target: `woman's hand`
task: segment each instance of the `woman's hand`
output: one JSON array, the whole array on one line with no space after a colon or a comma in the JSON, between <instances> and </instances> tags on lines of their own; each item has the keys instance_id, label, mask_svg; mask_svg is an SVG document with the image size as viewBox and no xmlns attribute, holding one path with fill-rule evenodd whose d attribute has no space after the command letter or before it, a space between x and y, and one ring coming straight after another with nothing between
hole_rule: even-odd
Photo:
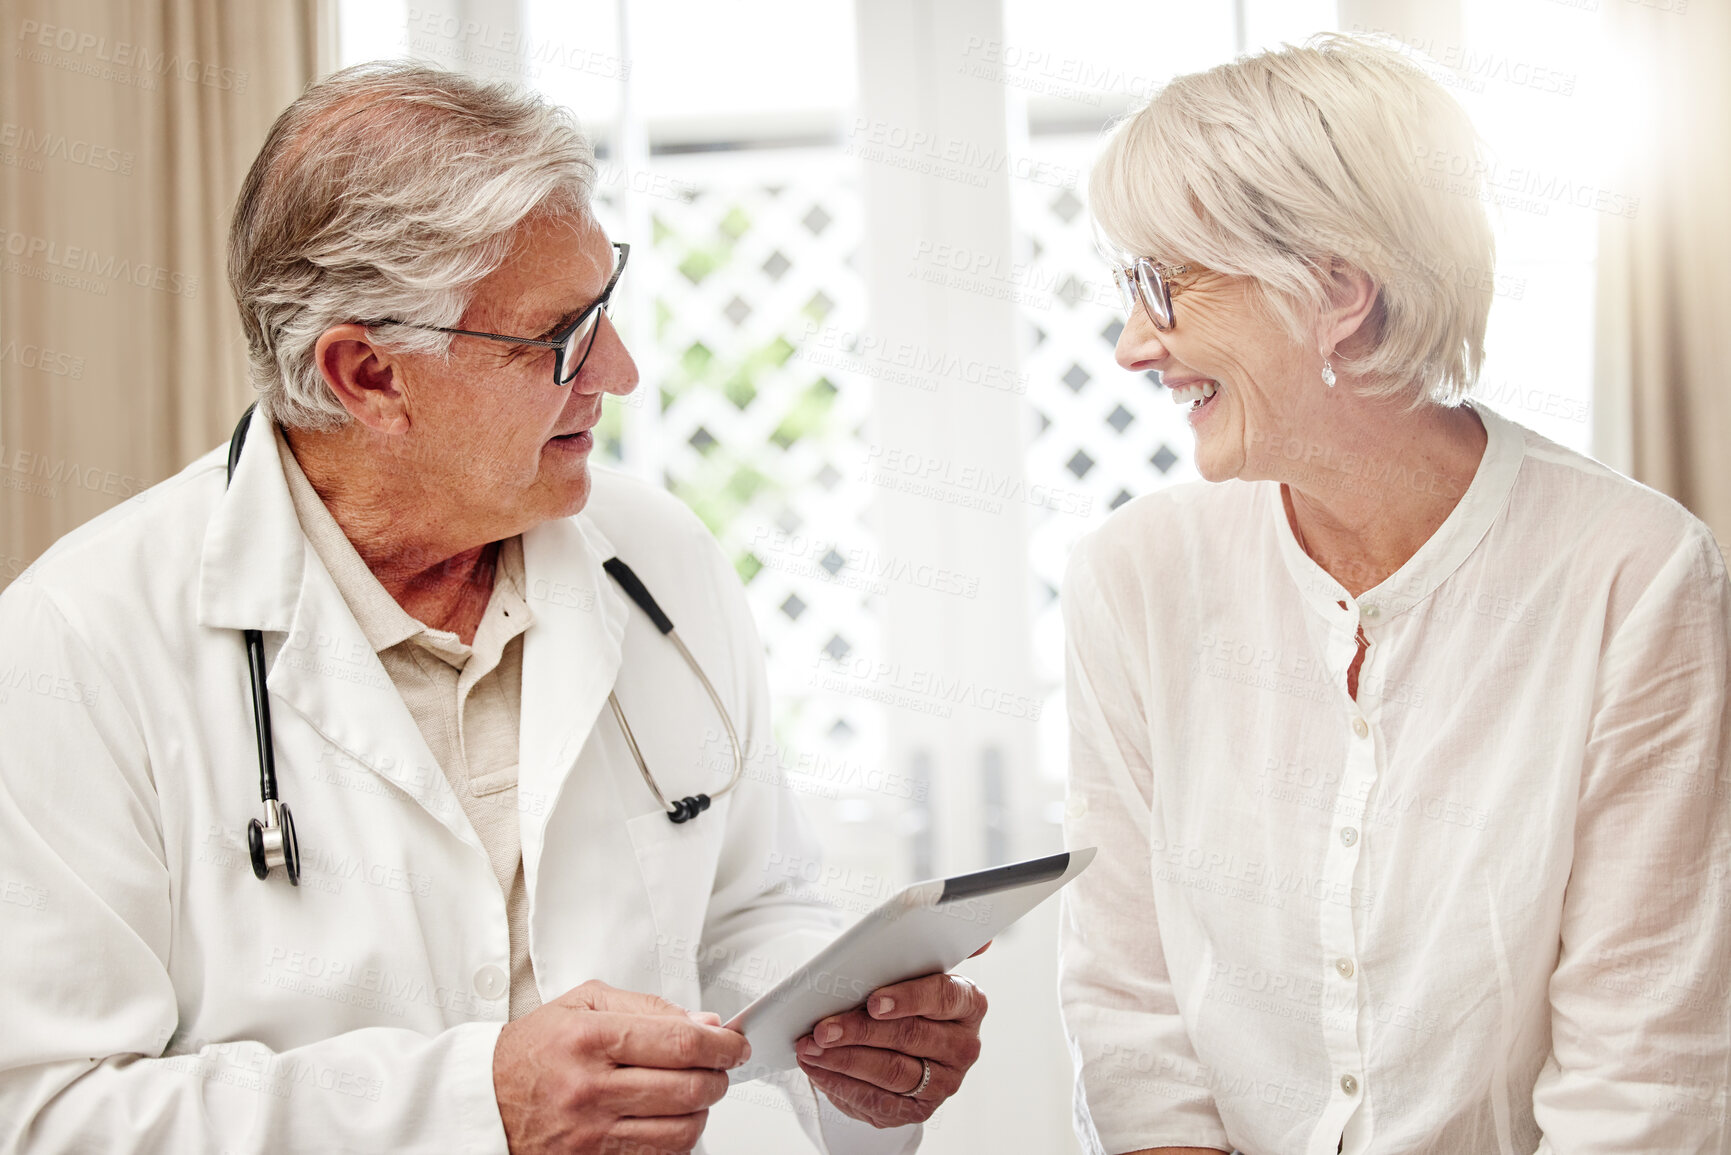
<instances>
[{"instance_id":1,"label":"woman's hand","mask_svg":"<svg viewBox=\"0 0 1731 1155\"><path fill-rule=\"evenodd\" d=\"M986 997L970 980L951 974L936 974L874 990L862 1008L822 1020L795 1046L800 1067L840 1111L884 1129L925 1121L957 1089L980 1053L979 1027L988 1007Z\"/></svg>"}]
</instances>

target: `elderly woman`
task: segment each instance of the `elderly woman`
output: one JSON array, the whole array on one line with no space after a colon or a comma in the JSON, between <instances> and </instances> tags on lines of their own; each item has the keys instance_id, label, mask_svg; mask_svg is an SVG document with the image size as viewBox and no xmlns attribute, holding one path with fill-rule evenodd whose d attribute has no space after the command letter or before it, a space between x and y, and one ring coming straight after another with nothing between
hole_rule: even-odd
<instances>
[{"instance_id":1,"label":"elderly woman","mask_svg":"<svg viewBox=\"0 0 1731 1155\"><path fill-rule=\"evenodd\" d=\"M1731 945L1726 694L1730 589L1713 536L1677 504L1466 399L1482 358L1494 245L1479 199L1424 182L1415 157L1476 151L1468 118L1421 69L1376 44L1333 36L1178 79L1117 130L1092 175L1093 212L1122 257L1126 318L1116 357L1127 370L1155 370L1194 428L1200 482L1131 501L1077 549L1064 588L1072 749L1068 840L1102 852L1067 896L1061 992L1078 1075L1078 1129L1090 1152L1667 1152L1724 1150Z\"/></svg>"}]
</instances>

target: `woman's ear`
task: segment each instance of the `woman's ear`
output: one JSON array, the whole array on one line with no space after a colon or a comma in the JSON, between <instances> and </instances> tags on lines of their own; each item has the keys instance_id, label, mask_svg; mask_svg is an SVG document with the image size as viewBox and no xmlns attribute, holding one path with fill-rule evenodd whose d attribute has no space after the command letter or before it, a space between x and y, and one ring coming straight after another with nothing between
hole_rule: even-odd
<instances>
[{"instance_id":1,"label":"woman's ear","mask_svg":"<svg viewBox=\"0 0 1731 1155\"><path fill-rule=\"evenodd\" d=\"M1360 346L1374 337L1374 324L1370 323L1379 306L1380 288L1365 272L1337 258L1331 262L1328 273L1327 298L1318 326L1319 352L1326 358L1343 346Z\"/></svg>"},{"instance_id":2,"label":"woman's ear","mask_svg":"<svg viewBox=\"0 0 1731 1155\"><path fill-rule=\"evenodd\" d=\"M400 367L390 353L378 347L366 327L356 324L344 324L332 327L321 334L315 346L315 359L321 375L345 409L358 423L380 434L399 435L410 429L407 401L400 378Z\"/></svg>"}]
</instances>

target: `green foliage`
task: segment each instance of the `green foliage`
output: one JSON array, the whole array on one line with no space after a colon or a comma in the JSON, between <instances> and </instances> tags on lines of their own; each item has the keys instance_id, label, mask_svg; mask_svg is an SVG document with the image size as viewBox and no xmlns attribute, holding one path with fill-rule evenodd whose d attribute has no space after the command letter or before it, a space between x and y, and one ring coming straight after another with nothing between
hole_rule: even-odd
<instances>
[{"instance_id":1,"label":"green foliage","mask_svg":"<svg viewBox=\"0 0 1731 1155\"><path fill-rule=\"evenodd\" d=\"M669 489L697 513L712 532L723 539L747 508L788 491L796 482L776 476L774 465L762 459L766 446L738 447L720 441L707 445L683 476L669 479ZM762 390L770 379L781 375L797 350L793 343L779 333L764 343L736 353L725 347L721 352L695 340L681 352L658 386L663 413L692 391L721 395L742 412L771 403ZM734 258L735 243L752 228L752 220L737 204L729 209L712 235L697 239L681 235L659 217L655 217L655 244L693 284L699 284ZM837 387L822 378L800 390L779 420L771 442L785 450L801 439L827 435ZM674 309L666 300L656 299L655 332L665 342L673 328ZM747 550L734 559L742 580L749 582L764 564ZM809 317L828 310L809 302L804 313Z\"/></svg>"},{"instance_id":2,"label":"green foliage","mask_svg":"<svg viewBox=\"0 0 1731 1155\"><path fill-rule=\"evenodd\" d=\"M719 230L726 236L732 240L737 241L750 229L751 221L740 206L736 205L731 207L719 224Z\"/></svg>"},{"instance_id":3,"label":"green foliage","mask_svg":"<svg viewBox=\"0 0 1731 1155\"><path fill-rule=\"evenodd\" d=\"M802 438L810 436L822 430L838 389L826 378L821 378L805 390L795 401L771 436L772 441L785 450Z\"/></svg>"}]
</instances>

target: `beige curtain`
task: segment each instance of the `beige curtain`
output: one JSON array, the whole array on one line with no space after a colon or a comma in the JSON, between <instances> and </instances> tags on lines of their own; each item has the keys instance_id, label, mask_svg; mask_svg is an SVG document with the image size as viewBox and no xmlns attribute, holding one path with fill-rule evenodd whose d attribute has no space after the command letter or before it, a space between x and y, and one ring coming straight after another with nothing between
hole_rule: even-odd
<instances>
[{"instance_id":1,"label":"beige curtain","mask_svg":"<svg viewBox=\"0 0 1731 1155\"><path fill-rule=\"evenodd\" d=\"M331 24L317 0L0 0L0 587L57 538L116 503L169 475L224 438L249 398L240 330L224 274L224 238L237 189L272 120L315 74Z\"/></svg>"},{"instance_id":2,"label":"beige curtain","mask_svg":"<svg viewBox=\"0 0 1731 1155\"><path fill-rule=\"evenodd\" d=\"M1609 216L1601 227L1596 403L1597 451L1605 460L1680 501L1711 526L1724 550L1731 541L1731 206L1731 5L1721 0L1606 0L1603 15L1620 58L1619 76L1638 125L1608 139L1606 148L1626 158L1606 182L1641 198L1633 220Z\"/></svg>"}]
</instances>

